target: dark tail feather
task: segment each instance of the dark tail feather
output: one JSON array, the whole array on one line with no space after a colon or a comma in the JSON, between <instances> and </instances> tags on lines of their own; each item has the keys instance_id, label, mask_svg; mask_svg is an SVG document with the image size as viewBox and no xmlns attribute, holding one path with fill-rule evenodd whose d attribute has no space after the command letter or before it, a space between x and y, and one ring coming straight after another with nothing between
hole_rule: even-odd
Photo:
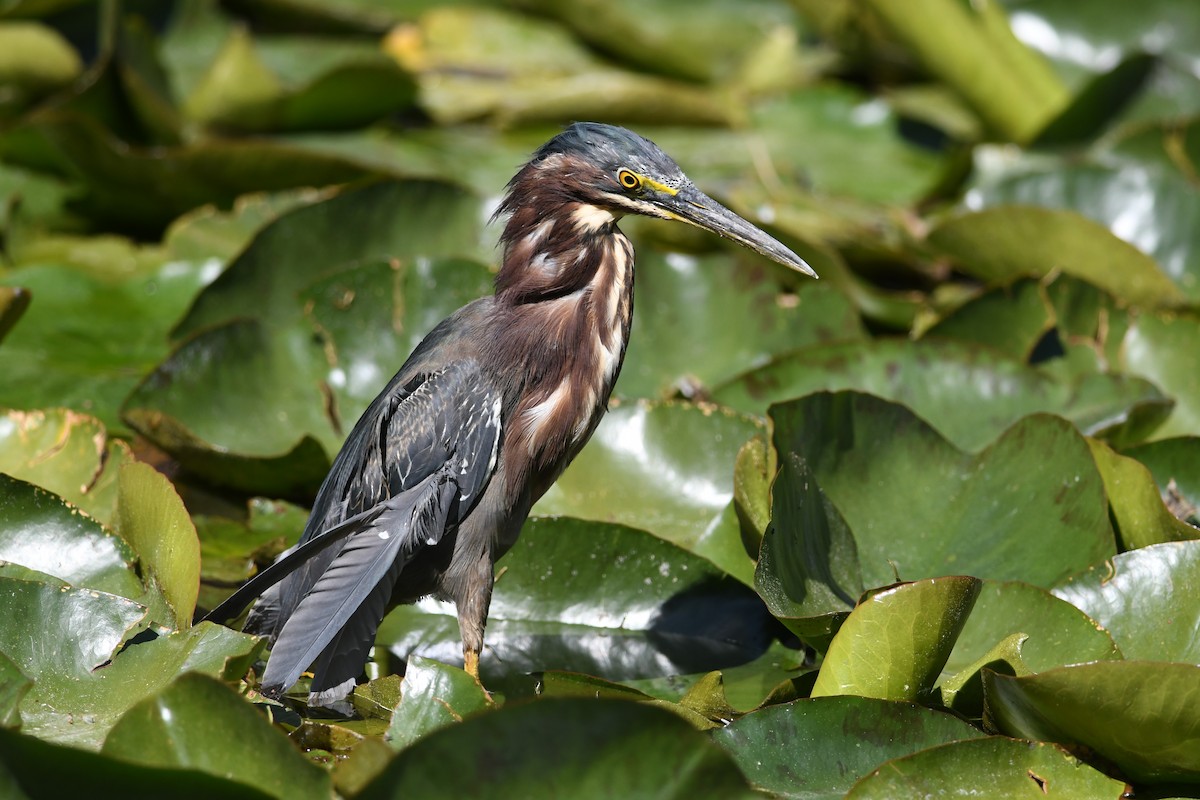
<instances>
[{"instance_id":1,"label":"dark tail feather","mask_svg":"<svg viewBox=\"0 0 1200 800\"><path fill-rule=\"evenodd\" d=\"M385 606L392 586L380 587L386 575L397 575L419 548L440 538L456 487L438 473L382 504L382 510L367 524L351 534L340 552L283 625L269 659L263 679L263 693L275 696L296 682L301 672L321 656L322 669L317 681L324 687L335 686L358 675L365 661L366 649L360 645L364 638L373 639L383 613L378 600ZM348 629L346 654L358 652L357 664L351 665L349 658L342 658L341 643L326 655L325 650Z\"/></svg>"}]
</instances>

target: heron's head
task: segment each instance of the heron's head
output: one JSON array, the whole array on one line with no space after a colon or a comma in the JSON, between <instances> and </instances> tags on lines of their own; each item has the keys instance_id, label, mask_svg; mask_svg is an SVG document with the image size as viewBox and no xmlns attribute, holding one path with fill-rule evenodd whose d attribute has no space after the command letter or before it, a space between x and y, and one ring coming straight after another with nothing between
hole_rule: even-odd
<instances>
[{"instance_id":1,"label":"heron's head","mask_svg":"<svg viewBox=\"0 0 1200 800\"><path fill-rule=\"evenodd\" d=\"M622 127L589 122L573 124L541 147L509 186L508 211L520 204L533 207L580 203L618 217L633 214L681 221L735 241L775 261L816 278L816 274L805 261L781 243L700 191L668 154L647 139ZM546 217L554 214L554 208L545 208ZM518 190L528 196L514 197Z\"/></svg>"}]
</instances>

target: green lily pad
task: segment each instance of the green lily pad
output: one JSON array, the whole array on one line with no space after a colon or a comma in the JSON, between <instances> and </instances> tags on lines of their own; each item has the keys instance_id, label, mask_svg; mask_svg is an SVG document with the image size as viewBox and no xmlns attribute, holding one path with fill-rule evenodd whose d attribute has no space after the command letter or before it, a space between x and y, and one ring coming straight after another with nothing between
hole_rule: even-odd
<instances>
[{"instance_id":1,"label":"green lily pad","mask_svg":"<svg viewBox=\"0 0 1200 800\"><path fill-rule=\"evenodd\" d=\"M1074 421L1086 434L1102 436L1111 430L1154 428L1169 413L1170 401L1146 379L1092 373L1082 378L1058 378L986 348L954 341L880 339L807 348L784 356L715 389L714 400L748 413L760 413L766 405L817 391L858 390L906 404L959 446L972 451L983 447L1024 416L1038 412L1056 413Z\"/></svg>"},{"instance_id":2,"label":"green lily pad","mask_svg":"<svg viewBox=\"0 0 1200 800\"><path fill-rule=\"evenodd\" d=\"M738 522L729 505L733 497L732 470L737 453L745 439L761 430L759 421L718 407L670 402L615 405L601 423L590 443L533 510L538 515L564 515L628 525L645 530L706 559L749 586L753 580L753 562L742 544Z\"/></svg>"},{"instance_id":3,"label":"green lily pad","mask_svg":"<svg viewBox=\"0 0 1200 800\"><path fill-rule=\"evenodd\" d=\"M1151 257L1118 238L1103 226L1073 212L1024 206L999 206L952 218L938 225L928 236L929 243L966 273L990 284L1005 284L1022 277L1042 277L1058 271L1083 279L1130 303L1151 306L1172 306L1184 303L1185 295Z\"/></svg>"},{"instance_id":4,"label":"green lily pad","mask_svg":"<svg viewBox=\"0 0 1200 800\"><path fill-rule=\"evenodd\" d=\"M1083 437L1062 418L1039 415L1023 418L977 455L961 451L906 408L871 396L848 392L832 394L820 393L772 407L776 451L802 454L822 492L838 510L852 534L864 588L940 575L967 574L986 579L1019 580L1046 587L1116 552L1102 482Z\"/></svg>"},{"instance_id":5,"label":"green lily pad","mask_svg":"<svg viewBox=\"0 0 1200 800\"><path fill-rule=\"evenodd\" d=\"M184 768L245 784L276 798L327 798L330 793L330 776L303 756L295 747L234 692L210 676L194 673L181 675L168 685L129 708L107 735L100 753L104 755L148 766Z\"/></svg>"},{"instance_id":6,"label":"green lily pad","mask_svg":"<svg viewBox=\"0 0 1200 800\"><path fill-rule=\"evenodd\" d=\"M1154 438L1200 435L1200 371L1193 369L1194 344L1200 336L1200 315L1186 313L1157 315L1143 312L1133 320L1122 341L1122 368L1126 374L1140 377L1152 382L1176 402L1166 421L1154 431Z\"/></svg>"},{"instance_id":7,"label":"green lily pad","mask_svg":"<svg viewBox=\"0 0 1200 800\"><path fill-rule=\"evenodd\" d=\"M702 558L647 533L617 525L566 518L536 518L529 521L514 549L499 561L480 670L486 687L503 690L512 682L527 682L526 673L568 669L616 681L705 672L746 663L763 654L773 636L773 622L755 595ZM426 600L415 606L399 606L384 619L375 642L402 659L414 653L446 663L461 664L461 640L453 606Z\"/></svg>"},{"instance_id":8,"label":"green lily pad","mask_svg":"<svg viewBox=\"0 0 1200 800\"><path fill-rule=\"evenodd\" d=\"M244 519L198 514L193 518L200 544L201 587L198 602L202 608L211 609L228 596L232 588L253 576L257 566L269 564L284 550L298 541L308 518L308 510L283 501L255 498L248 503L248 512Z\"/></svg>"},{"instance_id":9,"label":"green lily pad","mask_svg":"<svg viewBox=\"0 0 1200 800\"><path fill-rule=\"evenodd\" d=\"M975 719L983 715L981 673L983 666L1003 672L998 660L1016 674L1042 671L1066 664L1122 658L1122 652L1104 627L1074 606L1042 588L1019 582L984 581L974 606L943 669L938 686L943 704Z\"/></svg>"},{"instance_id":10,"label":"green lily pad","mask_svg":"<svg viewBox=\"0 0 1200 800\"><path fill-rule=\"evenodd\" d=\"M507 124L535 121L605 118L611 121L669 121L673 123L720 124L728 122L730 112L709 93L691 85L614 69L600 61L563 29L547 21L499 9L445 7L432 9L421 16L418 31L407 31L386 41L387 50L407 69L417 74L421 107L440 124L446 125L491 116Z\"/></svg>"},{"instance_id":11,"label":"green lily pad","mask_svg":"<svg viewBox=\"0 0 1200 800\"><path fill-rule=\"evenodd\" d=\"M706 737L669 712L626 700L550 699L506 707L430 734L399 754L358 796L361 800L407 796L471 795L484 786L497 796L530 798L594 798L652 796L665 799L699 797L756 798L730 758Z\"/></svg>"},{"instance_id":12,"label":"green lily pad","mask_svg":"<svg viewBox=\"0 0 1200 800\"><path fill-rule=\"evenodd\" d=\"M122 464L132 457L124 441L108 438L104 425L94 418L65 409L27 411L10 411L0 417L0 472L29 482L55 493L103 524L112 524L117 510L117 475Z\"/></svg>"},{"instance_id":13,"label":"green lily pad","mask_svg":"<svg viewBox=\"0 0 1200 800\"><path fill-rule=\"evenodd\" d=\"M1174 493L1177 506L1189 506L1193 513L1181 515L1190 518L1193 525L1200 525L1200 437L1180 437L1152 442L1124 450L1123 454L1133 457L1148 467L1161 491L1167 498Z\"/></svg>"},{"instance_id":14,"label":"green lily pad","mask_svg":"<svg viewBox=\"0 0 1200 800\"><path fill-rule=\"evenodd\" d=\"M1123 163L1118 166L1100 163L1066 164L1056 161L1046 164L1017 164L987 178L982 184L971 189L968 197L973 208L989 208L1013 204L1074 211L1107 228L1114 234L1153 258L1162 271L1193 301L1200 298L1200 250L1195 233L1200 220L1200 204L1193 186L1185 176L1139 159L1139 163ZM1109 284L1108 290L1129 300L1150 299L1139 294L1128 297ZM1097 286L1106 284L1089 277Z\"/></svg>"},{"instance_id":15,"label":"green lily pad","mask_svg":"<svg viewBox=\"0 0 1200 800\"><path fill-rule=\"evenodd\" d=\"M200 263L170 262L147 274L115 281L93 277L78 270L53 264L30 266L0 276L0 284L22 287L33 295L31 305L0 347L0 370L7 376L0 389L0 404L13 408L32 409L65 406L96 416L113 432L125 432L116 410L137 381L169 352L165 335L209 277Z\"/></svg>"},{"instance_id":16,"label":"green lily pad","mask_svg":"<svg viewBox=\"0 0 1200 800\"><path fill-rule=\"evenodd\" d=\"M184 768L149 767L70 746L49 743L31 736L0 728L0 790L13 789L13 793L4 795L15 800L28 797L33 800L63 796L85 796L99 800L125 800L131 796L154 797L169 797L179 800L210 800L216 796L226 800L268 800L271 796L239 782L223 779L200 771Z\"/></svg>"},{"instance_id":17,"label":"green lily pad","mask_svg":"<svg viewBox=\"0 0 1200 800\"><path fill-rule=\"evenodd\" d=\"M313 189L299 189L281 192L246 195L238 198L228 211L210 205L193 210L176 219L165 232L163 242L171 257L178 260L228 263L238 255L258 231L288 211L326 199L330 196L330 192Z\"/></svg>"},{"instance_id":18,"label":"green lily pad","mask_svg":"<svg viewBox=\"0 0 1200 800\"><path fill-rule=\"evenodd\" d=\"M1092 800L1104 797L1121 797L1126 785L1084 764L1060 748L1047 743L1022 741L993 736L934 747L888 762L857 783L846 796L847 800L888 800L892 798L936 796L952 792L969 792L975 796L992 798L1040 800L1050 793L1065 800Z\"/></svg>"},{"instance_id":19,"label":"green lily pad","mask_svg":"<svg viewBox=\"0 0 1200 800\"><path fill-rule=\"evenodd\" d=\"M181 499L170 481L148 464L131 461L121 466L118 479L118 506L115 524L117 530L138 555L144 580L152 583L163 596L174 615L174 629L181 630L190 627L195 610L200 578L200 549L195 528Z\"/></svg>"},{"instance_id":20,"label":"green lily pad","mask_svg":"<svg viewBox=\"0 0 1200 800\"><path fill-rule=\"evenodd\" d=\"M0 287L0 340L1 342L28 308L31 298L30 293L22 287Z\"/></svg>"},{"instance_id":21,"label":"green lily pad","mask_svg":"<svg viewBox=\"0 0 1200 800\"><path fill-rule=\"evenodd\" d=\"M24 153L26 142L74 175L82 188L76 209L90 217L121 227L156 234L182 213L210 204L226 205L246 193L345 183L374 173L345 159L299 150L269 139L207 139L174 147L135 148L117 138L92 116L71 111L46 109L30 114L0 138L0 155L20 165L35 160Z\"/></svg>"},{"instance_id":22,"label":"green lily pad","mask_svg":"<svg viewBox=\"0 0 1200 800\"><path fill-rule=\"evenodd\" d=\"M1173 782L1200 783L1200 720L1191 712L1200 698L1200 665L1149 661L1109 661L1069 666L1018 678L984 672L984 686L990 720L1001 730L1014 736L1086 746L1134 780L1152 783Z\"/></svg>"},{"instance_id":23,"label":"green lily pad","mask_svg":"<svg viewBox=\"0 0 1200 800\"><path fill-rule=\"evenodd\" d=\"M983 733L952 715L908 703L853 696L834 696L801 700L760 709L713 733L713 740L731 754L751 783L775 796L808 800L840 800L855 782L883 762L944 743L982 737Z\"/></svg>"},{"instance_id":24,"label":"green lily pad","mask_svg":"<svg viewBox=\"0 0 1200 800\"><path fill-rule=\"evenodd\" d=\"M830 640L855 605L864 588L854 540L844 518L822 492L804 459L797 452L783 454L782 467L774 483L772 521L764 537L755 574L755 587L771 612L792 631L819 650L826 650Z\"/></svg>"},{"instance_id":25,"label":"green lily pad","mask_svg":"<svg viewBox=\"0 0 1200 800\"><path fill-rule=\"evenodd\" d=\"M216 128L251 131L354 128L411 106L416 96L414 83L390 58L368 41L327 37L293 37L261 36L252 38L244 28L233 28L204 75L183 102L187 117Z\"/></svg>"},{"instance_id":26,"label":"green lily pad","mask_svg":"<svg viewBox=\"0 0 1200 800\"><path fill-rule=\"evenodd\" d=\"M749 2L720 2L706 6L703 14L689 13L695 10L686 0L674 0L649 5L630 0L591 5L555 3L550 0L521 0L519 6L556 19L569 28L574 34L598 49L645 70L693 81L714 82L736 70L747 56L763 45L773 30L796 27L797 19L786 5L764 0Z\"/></svg>"},{"instance_id":27,"label":"green lily pad","mask_svg":"<svg viewBox=\"0 0 1200 800\"><path fill-rule=\"evenodd\" d=\"M615 391L619 396L657 398L679 393L689 397L706 394L708 388L726 381L753 365L760 365L785 351L828 341L862 339L862 324L846 297L823 283L808 282L796 294L781 292L775 267L724 254L698 257L643 249L638 255L637 298L634 308L634 331Z\"/></svg>"},{"instance_id":28,"label":"green lily pad","mask_svg":"<svg viewBox=\"0 0 1200 800\"><path fill-rule=\"evenodd\" d=\"M462 670L413 655L409 657L401 689L402 694L400 702L395 708L385 739L395 749L402 750L429 733L494 707L492 701L478 681Z\"/></svg>"},{"instance_id":29,"label":"green lily pad","mask_svg":"<svg viewBox=\"0 0 1200 800\"><path fill-rule=\"evenodd\" d=\"M1039 341L1054 325L1053 313L1042 282L1023 278L1009 285L993 288L957 307L923 332L922 338L944 338L988 346L1017 361L1027 363Z\"/></svg>"},{"instance_id":30,"label":"green lily pad","mask_svg":"<svg viewBox=\"0 0 1200 800\"><path fill-rule=\"evenodd\" d=\"M1122 654L1106 627L1073 604L1042 588L1023 583L987 580L983 582L974 606L945 667L947 673L958 671L981 656L993 645L1012 634L1021 633L1026 636L1021 649L1022 660L1034 671L1042 671L1066 664L1120 658Z\"/></svg>"},{"instance_id":31,"label":"green lily pad","mask_svg":"<svg viewBox=\"0 0 1200 800\"><path fill-rule=\"evenodd\" d=\"M812 698L850 694L883 699L915 701L929 696L979 593L981 581L968 577L942 577L870 592L846 619L831 642L812 691Z\"/></svg>"},{"instance_id":32,"label":"green lily pad","mask_svg":"<svg viewBox=\"0 0 1200 800\"><path fill-rule=\"evenodd\" d=\"M43 739L98 750L111 728L128 709L166 686L178 675L187 672L198 672L229 679L240 677L262 649L262 643L255 638L207 622L189 629L144 641L131 642L107 664L93 671L48 665L39 671L23 668L36 681L20 707L23 732ZM79 624L69 628L66 608L59 613L62 623L35 622L36 633L24 635L38 638L50 636L63 641L78 637ZM81 619L90 620L91 607L81 610ZM42 609L56 607L44 597ZM43 593L60 591L46 586Z\"/></svg>"},{"instance_id":33,"label":"green lily pad","mask_svg":"<svg viewBox=\"0 0 1200 800\"><path fill-rule=\"evenodd\" d=\"M442 251L471 250L477 246L477 200L445 183L415 182L375 184L288 212L263 228L243 253L198 298L174 334L187 339L129 398L123 412L132 426L210 480L269 495L315 489L328 466L328 453L336 449L356 418L401 364L408 352L436 322L485 290L491 275L477 263L427 258ZM215 386L224 396L220 405L208 401Z\"/></svg>"},{"instance_id":34,"label":"green lily pad","mask_svg":"<svg viewBox=\"0 0 1200 800\"><path fill-rule=\"evenodd\" d=\"M1196 538L1200 532L1176 518L1165 506L1149 470L1135 459L1120 455L1103 443L1090 438L1088 442L1104 482L1117 533L1123 549L1130 550L1167 541L1177 541Z\"/></svg>"},{"instance_id":35,"label":"green lily pad","mask_svg":"<svg viewBox=\"0 0 1200 800\"><path fill-rule=\"evenodd\" d=\"M48 676L88 674L113 658L116 650L144 620L146 609L130 600L102 592L4 576L0 578L0 585L10 617L10 624L5 625L0 650L28 679L39 682ZM45 648L37 645L48 637L58 637L55 648Z\"/></svg>"},{"instance_id":36,"label":"green lily pad","mask_svg":"<svg viewBox=\"0 0 1200 800\"><path fill-rule=\"evenodd\" d=\"M108 593L143 603L147 602L147 590L134 571L137 554L124 540L51 493L23 481L0 473L0 560L11 562L52 576L73 586Z\"/></svg>"},{"instance_id":37,"label":"green lily pad","mask_svg":"<svg viewBox=\"0 0 1200 800\"><path fill-rule=\"evenodd\" d=\"M1120 554L1058 584L1053 593L1085 612L1110 633L1128 659L1200 663L1200 645L1194 633L1200 625L1200 540L1158 544Z\"/></svg>"}]
</instances>

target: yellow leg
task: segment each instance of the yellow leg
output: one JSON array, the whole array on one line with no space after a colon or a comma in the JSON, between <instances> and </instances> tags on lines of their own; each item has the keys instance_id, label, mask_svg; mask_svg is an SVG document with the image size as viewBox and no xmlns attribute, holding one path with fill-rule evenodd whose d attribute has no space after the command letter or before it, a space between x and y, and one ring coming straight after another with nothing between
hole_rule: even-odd
<instances>
[{"instance_id":1,"label":"yellow leg","mask_svg":"<svg viewBox=\"0 0 1200 800\"><path fill-rule=\"evenodd\" d=\"M464 670L479 682L479 653L469 649L464 649Z\"/></svg>"}]
</instances>

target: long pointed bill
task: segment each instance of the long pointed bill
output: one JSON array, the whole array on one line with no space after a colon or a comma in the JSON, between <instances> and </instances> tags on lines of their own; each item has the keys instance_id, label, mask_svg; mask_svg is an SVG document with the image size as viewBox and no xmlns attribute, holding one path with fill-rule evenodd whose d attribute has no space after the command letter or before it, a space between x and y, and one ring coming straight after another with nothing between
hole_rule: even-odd
<instances>
[{"instance_id":1,"label":"long pointed bill","mask_svg":"<svg viewBox=\"0 0 1200 800\"><path fill-rule=\"evenodd\" d=\"M717 234L736 242L779 263L815 278L817 274L805 261L786 246L692 186L688 186L678 190L676 194L655 199L654 204L675 219Z\"/></svg>"}]
</instances>

